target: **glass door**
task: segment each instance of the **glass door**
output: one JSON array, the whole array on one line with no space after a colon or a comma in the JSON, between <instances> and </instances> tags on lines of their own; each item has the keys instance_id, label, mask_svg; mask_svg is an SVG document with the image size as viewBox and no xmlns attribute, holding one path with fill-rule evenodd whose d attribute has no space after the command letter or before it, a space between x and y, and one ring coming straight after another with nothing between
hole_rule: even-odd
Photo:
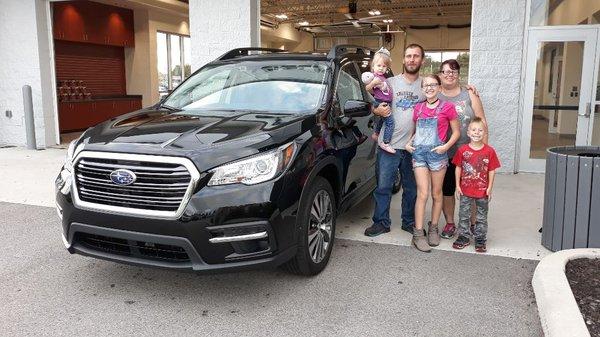
<instances>
[{"instance_id":1,"label":"glass door","mask_svg":"<svg viewBox=\"0 0 600 337\"><path fill-rule=\"evenodd\" d=\"M596 106L592 96L594 91L594 81L596 77L595 65L597 56L598 28L581 28L561 29L554 28L550 29L529 30L524 91L524 107L519 167L519 171L530 172L543 172L545 168L546 149L554 146L589 145L592 140L591 134L593 114Z\"/></svg>"}]
</instances>

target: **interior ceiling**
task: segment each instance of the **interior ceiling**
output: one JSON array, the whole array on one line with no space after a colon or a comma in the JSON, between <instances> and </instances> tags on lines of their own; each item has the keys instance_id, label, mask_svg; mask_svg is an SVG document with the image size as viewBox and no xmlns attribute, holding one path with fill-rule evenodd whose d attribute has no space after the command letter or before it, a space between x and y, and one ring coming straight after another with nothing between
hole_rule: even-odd
<instances>
[{"instance_id":1,"label":"interior ceiling","mask_svg":"<svg viewBox=\"0 0 600 337\"><path fill-rule=\"evenodd\" d=\"M306 20L309 24L308 30L311 31L311 27L321 30L326 29L356 31L377 29L386 30L388 24L383 22L384 19L392 19L389 30L405 29L411 26L460 25L468 25L471 21L472 0L331 0L327 1L319 0L261 0L261 14L263 18L273 23L291 23L300 28L298 23ZM381 17L369 19L371 10L377 10L381 12ZM348 21L350 16L354 19L362 19L360 25L352 24L352 20ZM285 14L289 18L281 20L275 16L279 14ZM355 6L356 12L352 13ZM312 32L318 31L312 28ZM368 23L373 23L376 27Z\"/></svg>"}]
</instances>

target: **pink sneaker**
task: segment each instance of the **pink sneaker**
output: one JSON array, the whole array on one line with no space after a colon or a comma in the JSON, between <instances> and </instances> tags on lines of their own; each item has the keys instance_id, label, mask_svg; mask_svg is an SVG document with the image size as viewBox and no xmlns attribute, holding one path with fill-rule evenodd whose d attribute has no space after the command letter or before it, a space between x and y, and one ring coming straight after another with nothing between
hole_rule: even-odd
<instances>
[{"instance_id":1,"label":"pink sneaker","mask_svg":"<svg viewBox=\"0 0 600 337\"><path fill-rule=\"evenodd\" d=\"M456 229L455 224L453 223L447 223L444 228L440 236L443 238L448 239L452 238L454 236Z\"/></svg>"},{"instance_id":2,"label":"pink sneaker","mask_svg":"<svg viewBox=\"0 0 600 337\"><path fill-rule=\"evenodd\" d=\"M396 150L392 148L389 144L383 143L381 143L379 144L380 148L389 153L393 153L392 154L396 153Z\"/></svg>"},{"instance_id":3,"label":"pink sneaker","mask_svg":"<svg viewBox=\"0 0 600 337\"><path fill-rule=\"evenodd\" d=\"M371 138L375 141L377 141L379 136L379 134L377 133L373 133L371 136Z\"/></svg>"}]
</instances>

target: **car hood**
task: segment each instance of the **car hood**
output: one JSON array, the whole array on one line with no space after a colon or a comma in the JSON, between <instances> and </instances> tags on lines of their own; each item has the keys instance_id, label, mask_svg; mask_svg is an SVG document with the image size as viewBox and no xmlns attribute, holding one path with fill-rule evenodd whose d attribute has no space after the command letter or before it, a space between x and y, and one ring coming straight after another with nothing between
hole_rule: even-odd
<instances>
[{"instance_id":1,"label":"car hood","mask_svg":"<svg viewBox=\"0 0 600 337\"><path fill-rule=\"evenodd\" d=\"M143 110L111 119L88 130L83 136L81 141L84 145L84 150L158 155L183 156L191 158L201 172L224 163L258 153L262 151L288 142L316 125L315 114L305 115L241 111L193 111L171 112L156 110Z\"/></svg>"}]
</instances>

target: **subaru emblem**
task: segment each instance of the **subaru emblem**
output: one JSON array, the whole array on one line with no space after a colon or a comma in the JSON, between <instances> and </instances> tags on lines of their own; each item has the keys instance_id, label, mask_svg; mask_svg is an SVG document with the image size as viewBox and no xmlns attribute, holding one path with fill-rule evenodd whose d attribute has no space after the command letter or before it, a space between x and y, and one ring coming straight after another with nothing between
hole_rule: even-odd
<instances>
[{"instance_id":1,"label":"subaru emblem","mask_svg":"<svg viewBox=\"0 0 600 337\"><path fill-rule=\"evenodd\" d=\"M110 174L110 178L113 183L117 185L129 185L135 182L136 181L136 177L135 173L129 170L125 169L119 169L112 171Z\"/></svg>"}]
</instances>

